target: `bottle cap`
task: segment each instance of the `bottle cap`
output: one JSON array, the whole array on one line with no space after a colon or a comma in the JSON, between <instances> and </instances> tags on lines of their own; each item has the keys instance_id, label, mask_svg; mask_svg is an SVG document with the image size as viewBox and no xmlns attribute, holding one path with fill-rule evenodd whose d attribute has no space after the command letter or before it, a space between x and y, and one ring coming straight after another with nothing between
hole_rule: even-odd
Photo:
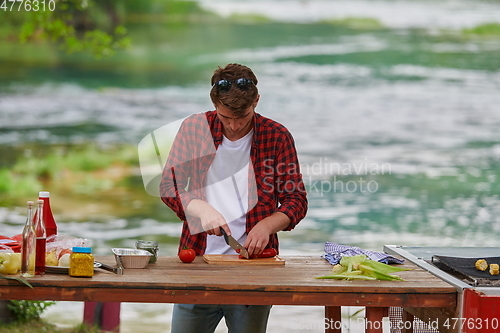
<instances>
[{"instance_id":1,"label":"bottle cap","mask_svg":"<svg viewBox=\"0 0 500 333\"><path fill-rule=\"evenodd\" d=\"M43 206L44 202L43 200L37 200L37 204L40 206Z\"/></svg>"},{"instance_id":2,"label":"bottle cap","mask_svg":"<svg viewBox=\"0 0 500 333\"><path fill-rule=\"evenodd\" d=\"M72 250L75 253L92 253L92 249L89 247L73 247Z\"/></svg>"},{"instance_id":3,"label":"bottle cap","mask_svg":"<svg viewBox=\"0 0 500 333\"><path fill-rule=\"evenodd\" d=\"M32 201L27 201L27 205L29 206L33 206L34 202Z\"/></svg>"},{"instance_id":4,"label":"bottle cap","mask_svg":"<svg viewBox=\"0 0 500 333\"><path fill-rule=\"evenodd\" d=\"M39 193L39 197L42 198L48 198L50 197L50 193L47 191L40 191Z\"/></svg>"}]
</instances>

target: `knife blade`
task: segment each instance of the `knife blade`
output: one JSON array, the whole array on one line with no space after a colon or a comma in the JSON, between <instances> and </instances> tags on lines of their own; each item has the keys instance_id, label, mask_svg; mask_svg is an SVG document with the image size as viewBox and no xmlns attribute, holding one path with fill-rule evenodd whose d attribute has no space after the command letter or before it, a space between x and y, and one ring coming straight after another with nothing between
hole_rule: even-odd
<instances>
[{"instance_id":1,"label":"knife blade","mask_svg":"<svg viewBox=\"0 0 500 333\"><path fill-rule=\"evenodd\" d=\"M237 252L241 255L247 259L249 259L249 255L247 250L233 237L228 235L222 227L220 227L220 230L224 237L226 244L227 244Z\"/></svg>"}]
</instances>

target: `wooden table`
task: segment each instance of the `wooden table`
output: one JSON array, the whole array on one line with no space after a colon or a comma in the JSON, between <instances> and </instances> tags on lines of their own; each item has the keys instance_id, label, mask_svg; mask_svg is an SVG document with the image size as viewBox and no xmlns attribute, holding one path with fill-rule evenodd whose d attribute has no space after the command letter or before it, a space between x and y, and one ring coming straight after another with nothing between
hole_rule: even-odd
<instances>
[{"instance_id":1,"label":"wooden table","mask_svg":"<svg viewBox=\"0 0 500 333\"><path fill-rule=\"evenodd\" d=\"M331 269L331 265L321 258L302 256L286 256L286 265L274 267L231 265L208 265L198 256L193 263L183 264L175 257L159 257L157 264L149 265L147 269L126 269L122 276L98 269L93 278L75 278L61 274L48 274L28 279L35 289L30 289L16 281L0 279L0 299L13 300L45 300L68 301L169 303L226 304L241 304L256 305L260 304L325 306L325 324L325 331L329 333L340 332L341 306L366 306L366 323L381 323L390 306L408 308L447 309L451 314L457 306L457 293L454 287L409 262L402 266L414 269L397 274L407 281L346 281L315 279L315 277L327 275ZM96 260L114 265L114 257L96 257ZM382 332L381 325L368 325L367 332Z\"/></svg>"}]
</instances>

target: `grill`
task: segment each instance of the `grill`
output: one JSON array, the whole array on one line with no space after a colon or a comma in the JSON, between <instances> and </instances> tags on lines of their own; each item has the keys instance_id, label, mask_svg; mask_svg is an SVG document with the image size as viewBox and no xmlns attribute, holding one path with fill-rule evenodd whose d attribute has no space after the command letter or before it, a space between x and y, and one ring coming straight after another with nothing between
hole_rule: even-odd
<instances>
[{"instance_id":1,"label":"grill","mask_svg":"<svg viewBox=\"0 0 500 333\"><path fill-rule=\"evenodd\" d=\"M424 322L430 318L439 319L441 324L459 321L459 325L452 329L443 324L439 328L441 333L449 332L464 333L500 333L500 276L489 275L489 271L480 271L475 268L475 264L478 259L484 259L490 264L496 263L500 265L500 247L412 247L388 245L383 247L386 253L399 256L414 263L421 268L426 270L457 288L459 306L453 312L434 310L424 313L412 313L417 317L421 318Z\"/></svg>"},{"instance_id":2,"label":"grill","mask_svg":"<svg viewBox=\"0 0 500 333\"><path fill-rule=\"evenodd\" d=\"M437 267L446 272L456 277L473 286L479 287L500 286L500 275L490 275L489 270L481 271L475 268L475 264L477 260L482 259L486 260L488 264L495 263L500 265L500 257L471 258L457 257L434 255L431 262Z\"/></svg>"}]
</instances>

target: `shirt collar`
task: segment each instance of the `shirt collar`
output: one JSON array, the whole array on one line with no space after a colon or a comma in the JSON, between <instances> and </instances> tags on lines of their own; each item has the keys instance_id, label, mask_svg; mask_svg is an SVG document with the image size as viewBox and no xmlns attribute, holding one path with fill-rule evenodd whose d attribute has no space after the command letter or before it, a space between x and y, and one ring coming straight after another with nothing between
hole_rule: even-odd
<instances>
[{"instance_id":1,"label":"shirt collar","mask_svg":"<svg viewBox=\"0 0 500 333\"><path fill-rule=\"evenodd\" d=\"M213 113L214 118L213 129L213 133L212 133L214 141L215 147L218 148L218 147L222 142L223 135L222 130L222 124L217 116L217 111L214 110ZM254 112L254 124L253 131L254 129L253 142L254 147L257 143L257 137L259 136L260 126L261 115L256 112Z\"/></svg>"}]
</instances>

